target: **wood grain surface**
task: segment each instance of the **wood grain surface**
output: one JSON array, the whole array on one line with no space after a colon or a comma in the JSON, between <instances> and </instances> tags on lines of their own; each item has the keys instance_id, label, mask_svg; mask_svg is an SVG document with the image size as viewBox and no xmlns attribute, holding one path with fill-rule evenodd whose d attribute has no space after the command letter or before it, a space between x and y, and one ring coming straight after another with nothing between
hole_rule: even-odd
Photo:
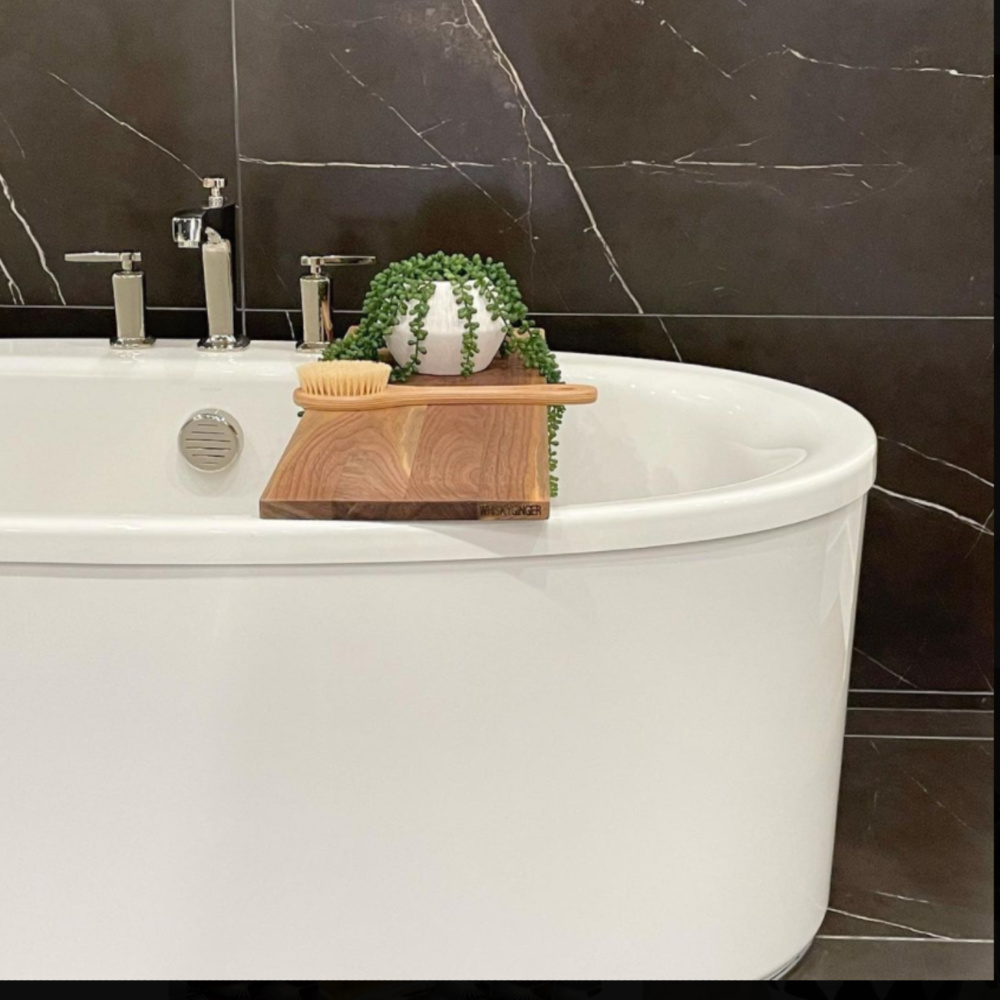
<instances>
[{"instance_id":1,"label":"wood grain surface","mask_svg":"<svg viewBox=\"0 0 1000 1000\"><path fill-rule=\"evenodd\" d=\"M541 520L549 516L549 485L547 407L543 405L426 405L353 412L306 410L260 501L260 517L271 519L412 520ZM466 378L417 376L407 385L544 385L542 378L515 359L501 359L485 372Z\"/></svg>"}]
</instances>

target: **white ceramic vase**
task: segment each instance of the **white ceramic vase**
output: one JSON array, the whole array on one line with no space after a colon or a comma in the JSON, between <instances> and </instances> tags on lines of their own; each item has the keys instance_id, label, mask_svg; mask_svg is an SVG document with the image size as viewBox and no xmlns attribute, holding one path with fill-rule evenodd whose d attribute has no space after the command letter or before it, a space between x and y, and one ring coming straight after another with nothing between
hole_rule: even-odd
<instances>
[{"instance_id":1,"label":"white ceramic vase","mask_svg":"<svg viewBox=\"0 0 1000 1000\"><path fill-rule=\"evenodd\" d=\"M429 302L429 312L425 321L427 336L423 343L427 353L421 356L419 370L422 374L437 375L460 375L462 370L462 346L466 322L460 317L450 281L436 281L434 292ZM499 350L504 338L504 326L502 320L492 320L486 301L479 290L473 287L471 291L476 313L478 350L474 360L473 372L480 372L487 368ZM398 364L407 364L412 357L415 348L409 343L413 338L410 325L412 315L409 311L402 321L396 325L386 339L386 344Z\"/></svg>"}]
</instances>

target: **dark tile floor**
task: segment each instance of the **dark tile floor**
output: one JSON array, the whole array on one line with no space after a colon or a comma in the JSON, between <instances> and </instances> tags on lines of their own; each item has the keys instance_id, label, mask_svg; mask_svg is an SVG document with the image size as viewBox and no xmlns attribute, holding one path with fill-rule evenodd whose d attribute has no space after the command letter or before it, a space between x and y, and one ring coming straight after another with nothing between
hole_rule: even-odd
<instances>
[{"instance_id":1,"label":"dark tile floor","mask_svg":"<svg viewBox=\"0 0 1000 1000\"><path fill-rule=\"evenodd\" d=\"M991 980L994 974L993 775L993 699L978 695L854 693L849 713L830 911L812 950L788 978L800 980Z\"/></svg>"}]
</instances>

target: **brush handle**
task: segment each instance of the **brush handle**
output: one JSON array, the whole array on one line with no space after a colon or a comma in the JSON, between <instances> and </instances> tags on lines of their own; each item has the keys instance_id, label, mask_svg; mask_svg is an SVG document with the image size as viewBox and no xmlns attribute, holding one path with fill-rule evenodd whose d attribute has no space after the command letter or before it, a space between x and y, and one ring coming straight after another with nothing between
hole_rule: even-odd
<instances>
[{"instance_id":1,"label":"brush handle","mask_svg":"<svg viewBox=\"0 0 1000 1000\"><path fill-rule=\"evenodd\" d=\"M367 396L324 396L309 394L298 388L294 394L294 401L303 409L325 411L365 411L407 406L452 405L545 405L550 406L594 403L597 398L597 387L580 384L539 384L535 385L481 386L388 386L383 392Z\"/></svg>"}]
</instances>

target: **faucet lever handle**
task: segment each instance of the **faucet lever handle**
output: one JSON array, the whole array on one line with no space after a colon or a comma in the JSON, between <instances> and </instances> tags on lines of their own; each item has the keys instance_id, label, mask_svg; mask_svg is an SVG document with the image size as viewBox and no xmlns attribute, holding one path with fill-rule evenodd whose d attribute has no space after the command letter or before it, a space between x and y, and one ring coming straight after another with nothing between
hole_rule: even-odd
<instances>
[{"instance_id":1,"label":"faucet lever handle","mask_svg":"<svg viewBox=\"0 0 1000 1000\"><path fill-rule=\"evenodd\" d=\"M369 265L376 262L376 257L368 255L303 255L300 259L301 266L309 268L311 273L315 275L322 274L323 270L328 267L359 265Z\"/></svg>"},{"instance_id":2,"label":"faucet lever handle","mask_svg":"<svg viewBox=\"0 0 1000 1000\"><path fill-rule=\"evenodd\" d=\"M142 262L141 252L135 251L107 252L101 251L66 253L63 258L68 262L95 263L118 263L122 267L112 275L112 282L116 327L116 334L110 338L112 348L130 350L152 346L155 340L146 333L145 277L142 271L134 269L133 265Z\"/></svg>"},{"instance_id":3,"label":"faucet lever handle","mask_svg":"<svg viewBox=\"0 0 1000 1000\"><path fill-rule=\"evenodd\" d=\"M68 253L63 256L66 262L99 263L120 263L123 271L133 271L133 265L142 261L141 253L137 251L105 252L100 251Z\"/></svg>"},{"instance_id":4,"label":"faucet lever handle","mask_svg":"<svg viewBox=\"0 0 1000 1000\"><path fill-rule=\"evenodd\" d=\"M205 189L209 190L208 208L220 208L224 206L224 197L223 190L226 185L226 179L223 177L206 177L202 179L202 184Z\"/></svg>"},{"instance_id":5,"label":"faucet lever handle","mask_svg":"<svg viewBox=\"0 0 1000 1000\"><path fill-rule=\"evenodd\" d=\"M298 346L299 350L311 351L322 350L333 339L332 294L332 282L330 277L324 273L325 268L353 265L373 264L376 258L368 255L303 255L300 259L301 265L310 271L299 279L302 305L302 335Z\"/></svg>"}]
</instances>

